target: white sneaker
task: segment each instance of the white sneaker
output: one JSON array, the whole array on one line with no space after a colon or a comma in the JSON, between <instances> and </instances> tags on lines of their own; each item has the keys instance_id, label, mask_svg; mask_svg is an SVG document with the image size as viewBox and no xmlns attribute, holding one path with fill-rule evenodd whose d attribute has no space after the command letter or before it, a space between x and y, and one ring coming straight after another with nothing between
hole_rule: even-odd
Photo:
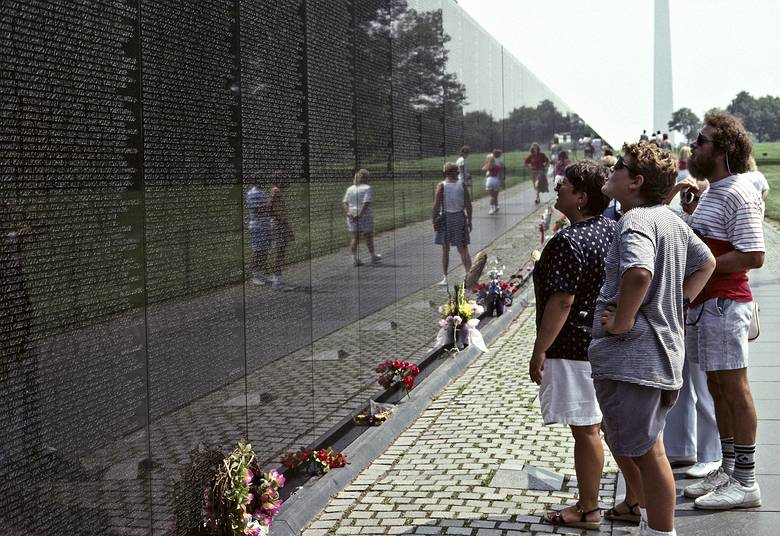
<instances>
[{"instance_id":1,"label":"white sneaker","mask_svg":"<svg viewBox=\"0 0 780 536\"><path fill-rule=\"evenodd\" d=\"M382 255L378 254L376 254L372 256L371 261L372 264L376 264L380 263L382 259Z\"/></svg>"},{"instance_id":2,"label":"white sneaker","mask_svg":"<svg viewBox=\"0 0 780 536\"><path fill-rule=\"evenodd\" d=\"M721 461L716 461L714 462L701 462L697 463L685 471L685 475L691 478L703 478L711 472L717 470L721 465Z\"/></svg>"},{"instance_id":3,"label":"white sneaker","mask_svg":"<svg viewBox=\"0 0 780 536\"><path fill-rule=\"evenodd\" d=\"M256 285L263 286L267 284L268 282L266 279L259 275L255 275L251 280L252 283Z\"/></svg>"},{"instance_id":4,"label":"white sneaker","mask_svg":"<svg viewBox=\"0 0 780 536\"><path fill-rule=\"evenodd\" d=\"M728 481L711 492L694 500L694 506L699 509L716 510L726 510L734 508L749 508L760 507L762 503L760 489L757 482L750 486L745 486L731 476Z\"/></svg>"},{"instance_id":5,"label":"white sneaker","mask_svg":"<svg viewBox=\"0 0 780 536\"><path fill-rule=\"evenodd\" d=\"M284 284L280 276L273 276L271 279L271 285L274 290L285 291L285 292L293 290L294 287L289 286Z\"/></svg>"},{"instance_id":6,"label":"white sneaker","mask_svg":"<svg viewBox=\"0 0 780 536\"><path fill-rule=\"evenodd\" d=\"M489 210L489 214L491 215L495 213L495 209L492 205Z\"/></svg>"},{"instance_id":7,"label":"white sneaker","mask_svg":"<svg viewBox=\"0 0 780 536\"><path fill-rule=\"evenodd\" d=\"M725 472L721 466L719 468L707 474L703 480L692 484L685 487L684 491L684 495L691 498L696 498L701 497L713 491L719 486L729 482L729 477Z\"/></svg>"},{"instance_id":8,"label":"white sneaker","mask_svg":"<svg viewBox=\"0 0 780 536\"><path fill-rule=\"evenodd\" d=\"M448 280L446 276L444 276L442 280L437 283L438 286L445 286L445 288L448 284Z\"/></svg>"}]
</instances>

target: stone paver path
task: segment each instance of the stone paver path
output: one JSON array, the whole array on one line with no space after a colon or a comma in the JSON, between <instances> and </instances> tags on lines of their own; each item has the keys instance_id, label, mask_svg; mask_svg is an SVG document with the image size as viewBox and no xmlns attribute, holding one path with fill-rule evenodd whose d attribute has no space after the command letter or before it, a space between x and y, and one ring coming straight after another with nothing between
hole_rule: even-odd
<instances>
[{"instance_id":1,"label":"stone paver path","mask_svg":"<svg viewBox=\"0 0 780 536\"><path fill-rule=\"evenodd\" d=\"M460 378L450 384L397 440L347 487L333 498L322 514L304 532L304 536L319 536L347 534L446 534L480 536L536 533L599 534L575 529L558 529L538 522L545 509L575 502L576 484L573 465L573 443L568 426L543 426L536 397L538 389L526 376L535 331L532 306L520 316L509 330L494 342L489 353L481 355ZM518 461L531 466L551 469L565 476L561 491L538 491L492 487L491 480L499 466L509 461ZM601 489L602 506L611 506L614 498L617 468L613 460L608 457ZM604 521L601 533L609 534L612 527Z\"/></svg>"}]
</instances>

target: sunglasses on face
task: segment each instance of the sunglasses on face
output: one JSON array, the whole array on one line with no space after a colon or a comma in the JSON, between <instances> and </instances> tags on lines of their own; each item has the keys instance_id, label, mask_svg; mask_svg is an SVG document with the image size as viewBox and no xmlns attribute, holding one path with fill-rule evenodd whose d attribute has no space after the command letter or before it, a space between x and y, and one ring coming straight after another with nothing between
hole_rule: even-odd
<instances>
[{"instance_id":1,"label":"sunglasses on face","mask_svg":"<svg viewBox=\"0 0 780 536\"><path fill-rule=\"evenodd\" d=\"M626 169L632 174L637 176L638 172L632 169L625 161L621 155L615 164L612 169L612 171L618 171L621 169Z\"/></svg>"},{"instance_id":2,"label":"sunglasses on face","mask_svg":"<svg viewBox=\"0 0 780 536\"><path fill-rule=\"evenodd\" d=\"M575 182L579 184L581 181L581 179L576 178L572 181L571 179L567 180L567 177L563 176L558 176L554 182L554 191L558 192L562 186L566 185L571 186L572 190L576 190L578 186L575 186Z\"/></svg>"},{"instance_id":3,"label":"sunglasses on face","mask_svg":"<svg viewBox=\"0 0 780 536\"><path fill-rule=\"evenodd\" d=\"M699 146L703 145L705 143L709 142L713 142L713 140L705 137L700 131L697 136L696 140L696 144Z\"/></svg>"}]
</instances>

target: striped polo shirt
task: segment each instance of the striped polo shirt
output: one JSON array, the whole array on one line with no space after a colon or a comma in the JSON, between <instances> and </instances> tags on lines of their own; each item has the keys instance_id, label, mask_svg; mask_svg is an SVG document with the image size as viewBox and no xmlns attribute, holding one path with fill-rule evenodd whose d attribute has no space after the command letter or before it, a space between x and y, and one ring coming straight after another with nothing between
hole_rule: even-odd
<instances>
[{"instance_id":1,"label":"striped polo shirt","mask_svg":"<svg viewBox=\"0 0 780 536\"><path fill-rule=\"evenodd\" d=\"M697 207L690 220L691 227L707 244L715 257L733 251L748 252L765 251L763 232L763 211L761 197L750 180L743 175L732 175L711 184L709 188L701 197ZM731 299L740 302L751 302L752 296L748 281L747 271L729 273L714 273L702 292L693 303L697 304L712 298Z\"/></svg>"},{"instance_id":2,"label":"striped polo shirt","mask_svg":"<svg viewBox=\"0 0 780 536\"><path fill-rule=\"evenodd\" d=\"M711 257L707 247L680 218L662 204L632 208L617 222L617 232L605 259L605 281L596 302L591 342L588 353L594 379L609 379L669 390L679 389L682 385L682 372L684 353L683 283L685 278L698 269ZM623 273L632 268L643 268L651 274L652 279L631 330L623 335L613 335L606 332L601 324L601 313L608 304L618 304Z\"/></svg>"}]
</instances>

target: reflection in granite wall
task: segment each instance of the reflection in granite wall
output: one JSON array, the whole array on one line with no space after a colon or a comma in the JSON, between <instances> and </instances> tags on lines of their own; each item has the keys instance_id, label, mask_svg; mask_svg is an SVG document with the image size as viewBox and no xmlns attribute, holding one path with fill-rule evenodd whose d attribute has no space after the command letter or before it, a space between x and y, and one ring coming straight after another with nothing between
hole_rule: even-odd
<instances>
[{"instance_id":1,"label":"reflection in granite wall","mask_svg":"<svg viewBox=\"0 0 780 536\"><path fill-rule=\"evenodd\" d=\"M429 289L440 277L440 249L430 243L430 203L444 160L454 160L463 143L502 144L502 137L483 138L505 117L546 97L568 112L551 93L448 0L214 0L206 3L174 0L4 1L0 29L4 53L0 63L0 427L0 524L8 534L101 535L185 534L201 511L192 471L206 447L225 451L241 437L252 441L264 466L276 465L282 452L313 443L377 392L373 368L387 357L419 359L431 345L442 291ZM357 235L358 264L351 255L344 195L358 169L368 169L372 222ZM481 189L479 163L472 163L476 189ZM532 102L516 93L532 86ZM505 125L519 145L522 132ZM368 255L371 238L378 258Z\"/></svg>"}]
</instances>

